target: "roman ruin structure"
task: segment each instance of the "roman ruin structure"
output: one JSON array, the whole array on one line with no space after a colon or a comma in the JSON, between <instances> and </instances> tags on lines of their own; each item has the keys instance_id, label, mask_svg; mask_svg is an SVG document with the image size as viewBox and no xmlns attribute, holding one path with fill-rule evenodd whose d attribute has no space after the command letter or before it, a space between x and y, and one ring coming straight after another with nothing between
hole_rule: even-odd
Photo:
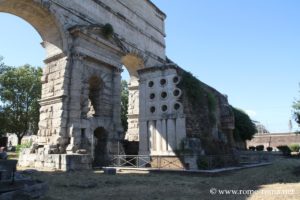
<instances>
[{"instance_id":1,"label":"roman ruin structure","mask_svg":"<svg viewBox=\"0 0 300 200\"><path fill-rule=\"evenodd\" d=\"M121 153L120 140L139 141L139 155L153 155L174 156L183 140L205 133L230 144L232 138L233 120L228 107L227 97L208 87L206 91L210 90L217 99L217 106L214 123L209 129L204 128L208 123L204 118L209 115L203 114L198 119L193 111L191 102L186 101L185 89L178 86L182 79L181 73L183 70L166 58L165 32L164 23L167 16L149 0L50 0L0 0L0 12L6 12L20 17L32 25L38 32L43 40L42 44L46 52L45 65L43 69L42 85L42 92L38 138L31 149L22 152L19 161L19 165L40 168L49 168L62 170L77 169L89 169L93 165L108 165L112 156ZM124 66L130 73L128 117L129 128L126 135L121 125L120 112L121 74ZM204 108L203 113L209 113ZM195 124L192 120L199 120Z\"/></svg>"}]
</instances>

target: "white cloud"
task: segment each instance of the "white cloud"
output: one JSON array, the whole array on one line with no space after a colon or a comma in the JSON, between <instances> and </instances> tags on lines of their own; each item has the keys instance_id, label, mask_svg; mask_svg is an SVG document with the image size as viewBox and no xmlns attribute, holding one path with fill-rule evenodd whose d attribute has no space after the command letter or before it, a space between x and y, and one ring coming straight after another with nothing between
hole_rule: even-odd
<instances>
[{"instance_id":1,"label":"white cloud","mask_svg":"<svg viewBox=\"0 0 300 200\"><path fill-rule=\"evenodd\" d=\"M255 117L256 115L257 117L257 113L255 111L251 110L245 110L245 111L250 117L251 118Z\"/></svg>"}]
</instances>

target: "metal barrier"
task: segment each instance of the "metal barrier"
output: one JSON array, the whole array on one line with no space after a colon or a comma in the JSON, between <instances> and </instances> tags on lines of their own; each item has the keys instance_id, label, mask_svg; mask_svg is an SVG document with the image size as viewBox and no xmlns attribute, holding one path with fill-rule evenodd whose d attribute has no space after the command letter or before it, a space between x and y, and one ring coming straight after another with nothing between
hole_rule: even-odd
<instances>
[{"instance_id":1,"label":"metal barrier","mask_svg":"<svg viewBox=\"0 0 300 200\"><path fill-rule=\"evenodd\" d=\"M111 166L116 167L127 167L138 168L151 167L151 165L150 156L136 155L114 155L111 161Z\"/></svg>"},{"instance_id":2,"label":"metal barrier","mask_svg":"<svg viewBox=\"0 0 300 200\"><path fill-rule=\"evenodd\" d=\"M138 155L114 155L111 161L111 166L114 167L142 168L171 169L189 169L191 160L200 169L213 169L220 168L237 166L241 165L258 163L270 161L273 157L266 153L249 153L239 152L234 154L212 155L192 155L170 156L160 156Z\"/></svg>"},{"instance_id":3,"label":"metal barrier","mask_svg":"<svg viewBox=\"0 0 300 200\"><path fill-rule=\"evenodd\" d=\"M183 157L175 156L151 156L152 161L151 163L152 167L156 168L171 169L185 169L185 165L184 162Z\"/></svg>"},{"instance_id":4,"label":"metal barrier","mask_svg":"<svg viewBox=\"0 0 300 200\"><path fill-rule=\"evenodd\" d=\"M184 169L184 167L181 162L180 158L179 158L175 156L157 156L129 155L114 155L111 161L111 166L116 167L121 167L142 168L159 168L180 169Z\"/></svg>"}]
</instances>

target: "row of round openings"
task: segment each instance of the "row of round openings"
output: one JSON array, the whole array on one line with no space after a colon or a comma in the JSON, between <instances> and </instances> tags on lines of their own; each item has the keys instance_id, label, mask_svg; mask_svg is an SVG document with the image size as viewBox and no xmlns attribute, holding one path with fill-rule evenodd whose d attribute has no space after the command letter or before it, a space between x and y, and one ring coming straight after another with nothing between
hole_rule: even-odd
<instances>
[{"instance_id":1,"label":"row of round openings","mask_svg":"<svg viewBox=\"0 0 300 200\"><path fill-rule=\"evenodd\" d=\"M174 110L178 111L181 107L182 106L178 103L175 103L173 106ZM162 105L161 107L161 111L164 112L168 111L168 106L166 105ZM156 107L155 106L151 106L150 108L150 112L153 113L157 112L156 111Z\"/></svg>"},{"instance_id":2,"label":"row of round openings","mask_svg":"<svg viewBox=\"0 0 300 200\"><path fill-rule=\"evenodd\" d=\"M165 91L161 93L161 97L164 99L167 98L168 95L167 92L166 93Z\"/></svg>"},{"instance_id":3,"label":"row of round openings","mask_svg":"<svg viewBox=\"0 0 300 200\"><path fill-rule=\"evenodd\" d=\"M175 89L173 92L173 95L176 97L180 96L181 93L179 89Z\"/></svg>"},{"instance_id":4,"label":"row of round openings","mask_svg":"<svg viewBox=\"0 0 300 200\"><path fill-rule=\"evenodd\" d=\"M167 80L164 78L163 77L160 81L160 86L164 86L167 85ZM178 76L174 76L176 77L173 77L173 82L174 84L178 84L180 80ZM149 81L148 83L148 87L152 88L155 84L154 81Z\"/></svg>"},{"instance_id":5,"label":"row of round openings","mask_svg":"<svg viewBox=\"0 0 300 200\"><path fill-rule=\"evenodd\" d=\"M173 92L174 97L176 97L180 96L181 93L179 89L175 89ZM168 93L164 91L160 93L162 94L160 95L162 99L166 99L168 97ZM151 93L149 97L151 100L155 99L156 96L155 93Z\"/></svg>"},{"instance_id":6,"label":"row of round openings","mask_svg":"<svg viewBox=\"0 0 300 200\"><path fill-rule=\"evenodd\" d=\"M179 77L175 76L173 79L173 83L178 84L180 80Z\"/></svg>"}]
</instances>

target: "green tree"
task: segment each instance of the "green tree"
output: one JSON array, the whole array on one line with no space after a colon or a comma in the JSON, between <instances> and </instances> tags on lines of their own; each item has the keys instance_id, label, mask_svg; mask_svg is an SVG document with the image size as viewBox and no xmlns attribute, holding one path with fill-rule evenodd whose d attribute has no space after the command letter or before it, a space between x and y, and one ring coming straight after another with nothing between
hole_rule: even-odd
<instances>
[{"instance_id":1,"label":"green tree","mask_svg":"<svg viewBox=\"0 0 300 200\"><path fill-rule=\"evenodd\" d=\"M6 121L5 116L3 110L3 108L0 104L0 138L1 136L2 135L6 133L5 129Z\"/></svg>"},{"instance_id":2,"label":"green tree","mask_svg":"<svg viewBox=\"0 0 300 200\"><path fill-rule=\"evenodd\" d=\"M0 101L0 138L1 136L1 135L5 134L5 129L6 121L5 116L3 110L3 105ZM2 74L2 73L6 68L7 70L7 68L3 62L1 61L3 61L3 57L0 56L0 74Z\"/></svg>"},{"instance_id":3,"label":"green tree","mask_svg":"<svg viewBox=\"0 0 300 200\"><path fill-rule=\"evenodd\" d=\"M253 135L257 132L256 127L255 125L247 114L243 111L239 109L232 107L233 112L234 114L235 122L234 137L236 140L240 140L244 141L252 139Z\"/></svg>"},{"instance_id":4,"label":"green tree","mask_svg":"<svg viewBox=\"0 0 300 200\"><path fill-rule=\"evenodd\" d=\"M299 99L294 102L292 108L293 106L294 118L295 120L298 124L300 127L300 99ZM300 87L300 84L299 85Z\"/></svg>"},{"instance_id":5,"label":"green tree","mask_svg":"<svg viewBox=\"0 0 300 200\"><path fill-rule=\"evenodd\" d=\"M0 56L0 69L1 69L5 66L3 62L3 58L4 57Z\"/></svg>"},{"instance_id":6,"label":"green tree","mask_svg":"<svg viewBox=\"0 0 300 200\"><path fill-rule=\"evenodd\" d=\"M5 132L15 133L17 135L19 145L21 142L21 140L26 133L32 133L36 134L38 129L39 113L39 105L38 101L41 96L41 83L42 69L33 67L29 65L22 66L17 68L11 67L7 67L2 65L0 69L0 99L1 101L0 118L3 122L0 128Z\"/></svg>"},{"instance_id":7,"label":"green tree","mask_svg":"<svg viewBox=\"0 0 300 200\"><path fill-rule=\"evenodd\" d=\"M125 133L128 129L128 121L127 123L128 116L127 118L128 110L128 97L129 99L128 83L124 80L122 80L121 85L121 116L122 125L124 129Z\"/></svg>"}]
</instances>

